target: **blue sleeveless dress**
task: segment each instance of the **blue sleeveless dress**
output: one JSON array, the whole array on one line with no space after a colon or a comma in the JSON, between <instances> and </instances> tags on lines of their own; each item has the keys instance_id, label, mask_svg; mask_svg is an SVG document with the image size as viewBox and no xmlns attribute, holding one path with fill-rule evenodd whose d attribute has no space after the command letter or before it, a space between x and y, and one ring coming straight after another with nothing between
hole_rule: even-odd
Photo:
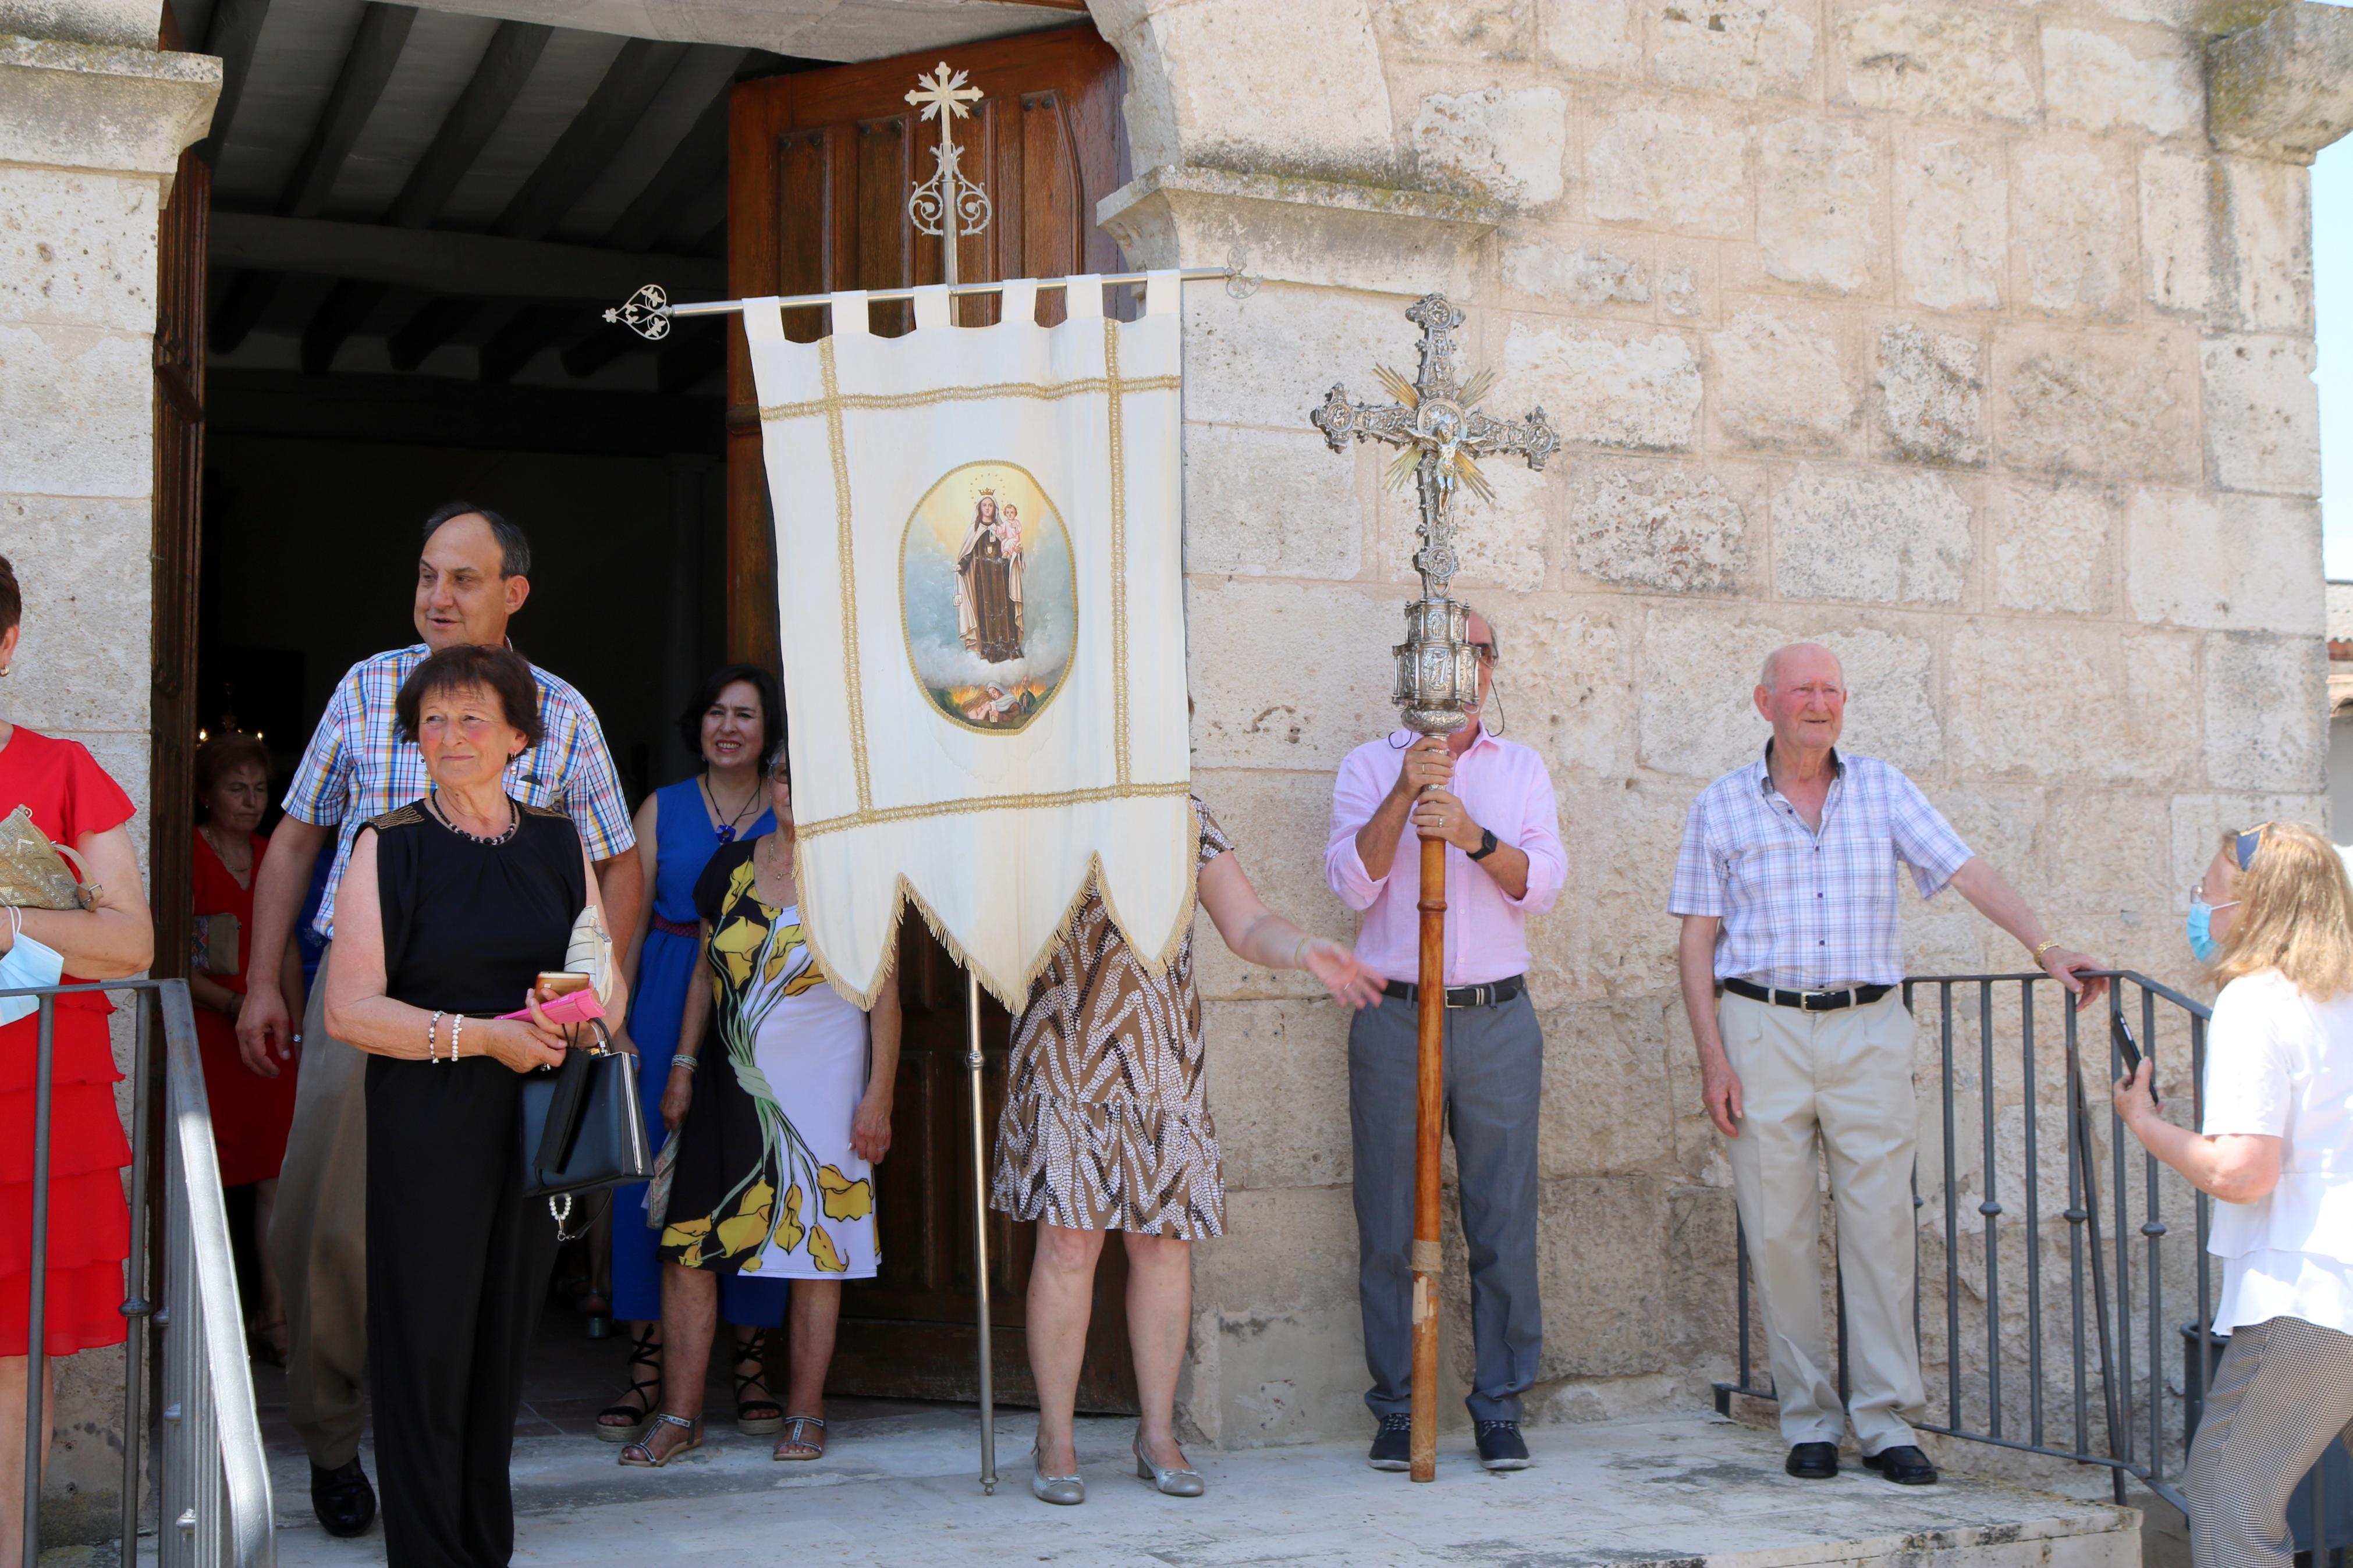
<instances>
[{"instance_id":1,"label":"blue sleeveless dress","mask_svg":"<svg viewBox=\"0 0 2353 1568\"><path fill-rule=\"evenodd\" d=\"M694 936L676 934L657 923L649 929L641 950L627 1028L639 1053L642 1099L651 1146L658 1148L666 1135L658 1110L676 1048L686 986L698 979L698 942ZM657 791L657 867L653 897L655 919L692 932L699 921L692 896L696 882L722 843L702 802L700 778L690 778ZM652 1321L661 1318L658 1232L647 1226L642 1184L617 1189L611 1227L612 1316L622 1321ZM729 1275L722 1280L721 1318L748 1327L776 1327L783 1322L788 1290L785 1279ZM775 831L773 814L764 807L757 818L738 829L738 842Z\"/></svg>"}]
</instances>

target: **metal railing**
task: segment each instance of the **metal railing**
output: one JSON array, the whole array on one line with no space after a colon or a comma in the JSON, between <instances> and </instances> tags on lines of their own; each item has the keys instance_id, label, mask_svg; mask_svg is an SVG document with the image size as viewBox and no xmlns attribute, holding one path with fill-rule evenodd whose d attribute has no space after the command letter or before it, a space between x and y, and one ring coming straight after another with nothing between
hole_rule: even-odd
<instances>
[{"instance_id":1,"label":"metal railing","mask_svg":"<svg viewBox=\"0 0 2353 1568\"><path fill-rule=\"evenodd\" d=\"M37 996L26 1414L28 1438L45 1429L43 1390L56 998L91 992L130 996L135 1022L131 1125L130 1247L122 1314L131 1321L124 1355L120 1564L137 1563L142 1493L152 1455L157 1500L157 1554L164 1568L270 1568L275 1560L270 1488L245 1348L242 1314L192 1008L185 982L175 978L2 991L0 996ZM38 1561L42 1443L28 1440L22 1487L24 1562ZM162 1399L152 1430L147 1417L150 1333L161 1335ZM163 1135L162 1225L154 1226L148 1196L157 1131ZM164 1078L163 1117L153 1115L157 1067ZM160 1064L153 1045L159 1021L164 1044Z\"/></svg>"},{"instance_id":2,"label":"metal railing","mask_svg":"<svg viewBox=\"0 0 2353 1568\"><path fill-rule=\"evenodd\" d=\"M2199 1125L2210 1007L2135 972L2112 972L2109 997L2082 1015L2042 973L1923 976L1905 980L1903 999L1936 1050L1939 1124L1924 1130L1913 1176L1917 1283L1914 1316L1930 1405L1920 1431L2110 1468L2115 1499L2125 1500L2128 1478L2187 1513L2179 1479L2212 1366L2209 1331L2216 1279L2206 1250L2212 1203L2142 1150L2114 1112L2108 1088L2123 1072L2110 1022L2121 1016L2181 1099L2164 1102L2168 1120ZM1775 1398L1755 1352L1757 1310L1744 1230L1738 1238L1736 1381L1715 1384L1716 1408L1728 1414L1733 1397ZM2179 1384L2168 1382L2168 1301L2194 1303L2195 1318L2180 1326ZM1836 1291L1839 1394L1849 1394L1843 1289ZM2057 1150L2045 1131L2051 1111L2063 1117Z\"/></svg>"}]
</instances>

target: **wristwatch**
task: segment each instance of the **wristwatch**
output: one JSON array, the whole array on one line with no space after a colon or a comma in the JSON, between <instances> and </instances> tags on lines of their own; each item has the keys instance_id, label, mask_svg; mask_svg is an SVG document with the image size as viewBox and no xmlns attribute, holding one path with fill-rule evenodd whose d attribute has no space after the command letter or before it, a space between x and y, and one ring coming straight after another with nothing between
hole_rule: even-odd
<instances>
[{"instance_id":1,"label":"wristwatch","mask_svg":"<svg viewBox=\"0 0 2353 1568\"><path fill-rule=\"evenodd\" d=\"M1468 858L1473 861L1480 861L1491 855L1499 847L1499 841L1492 829L1482 829L1481 843L1477 848L1468 852Z\"/></svg>"}]
</instances>

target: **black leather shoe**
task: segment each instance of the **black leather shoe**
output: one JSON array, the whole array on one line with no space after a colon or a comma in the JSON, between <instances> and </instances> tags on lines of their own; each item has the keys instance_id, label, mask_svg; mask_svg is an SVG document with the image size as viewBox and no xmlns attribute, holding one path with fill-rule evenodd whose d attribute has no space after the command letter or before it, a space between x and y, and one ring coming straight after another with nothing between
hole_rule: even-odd
<instances>
[{"instance_id":1,"label":"black leather shoe","mask_svg":"<svg viewBox=\"0 0 2353 1568\"><path fill-rule=\"evenodd\" d=\"M1410 1415L1404 1413L1394 1413L1382 1417L1368 1455L1368 1467L1380 1471L1408 1471L1410 1468Z\"/></svg>"},{"instance_id":2,"label":"black leather shoe","mask_svg":"<svg viewBox=\"0 0 2353 1568\"><path fill-rule=\"evenodd\" d=\"M343 1466L331 1470L311 1465L311 1495L315 1515L329 1534L341 1538L357 1537L366 1531L376 1516L375 1494L356 1457Z\"/></svg>"},{"instance_id":3,"label":"black leather shoe","mask_svg":"<svg viewBox=\"0 0 2353 1568\"><path fill-rule=\"evenodd\" d=\"M1834 1478L1839 1472L1838 1449L1834 1442L1818 1441L1795 1444L1790 1449L1785 1464L1785 1471L1794 1478L1812 1479Z\"/></svg>"},{"instance_id":4,"label":"black leather shoe","mask_svg":"<svg viewBox=\"0 0 2353 1568\"><path fill-rule=\"evenodd\" d=\"M1491 1471L1507 1471L1527 1468L1531 1463L1529 1453L1516 1421L1482 1419L1475 1423L1475 1440L1481 1467Z\"/></svg>"},{"instance_id":5,"label":"black leather shoe","mask_svg":"<svg viewBox=\"0 0 2353 1568\"><path fill-rule=\"evenodd\" d=\"M1920 1486L1936 1484L1939 1473L1918 1447L1906 1445L1889 1448L1876 1455L1865 1456L1862 1461L1865 1468L1877 1471L1890 1481L1899 1485Z\"/></svg>"}]
</instances>

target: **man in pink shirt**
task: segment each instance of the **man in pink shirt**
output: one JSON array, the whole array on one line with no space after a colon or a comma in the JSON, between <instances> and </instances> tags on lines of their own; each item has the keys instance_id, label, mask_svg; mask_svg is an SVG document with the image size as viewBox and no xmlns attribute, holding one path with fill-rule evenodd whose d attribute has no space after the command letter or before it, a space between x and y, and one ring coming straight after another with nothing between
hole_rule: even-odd
<instances>
[{"instance_id":1,"label":"man in pink shirt","mask_svg":"<svg viewBox=\"0 0 2353 1568\"><path fill-rule=\"evenodd\" d=\"M1374 1469L1408 1470L1411 1358L1411 1248L1415 1157L1420 838L1445 840L1445 1110L1457 1157L1461 1222L1470 1257L1476 1374L1469 1398L1481 1464L1491 1470L1525 1468L1528 1452L1518 1430L1521 1396L1535 1379L1542 1330L1536 1262L1537 1152L1543 1040L1526 988L1525 918L1550 910L1566 879L1554 789L1537 753L1486 730L1481 716L1498 661L1497 638L1484 617L1472 614L1468 633L1481 658L1480 704L1453 736L1417 738L1404 730L1356 748L1339 768L1325 864L1328 884L1361 918L1356 953L1388 982L1384 1001L1357 1014L1350 1033L1350 1092L1361 1310L1371 1387L1365 1398L1379 1423L1368 1459Z\"/></svg>"}]
</instances>

